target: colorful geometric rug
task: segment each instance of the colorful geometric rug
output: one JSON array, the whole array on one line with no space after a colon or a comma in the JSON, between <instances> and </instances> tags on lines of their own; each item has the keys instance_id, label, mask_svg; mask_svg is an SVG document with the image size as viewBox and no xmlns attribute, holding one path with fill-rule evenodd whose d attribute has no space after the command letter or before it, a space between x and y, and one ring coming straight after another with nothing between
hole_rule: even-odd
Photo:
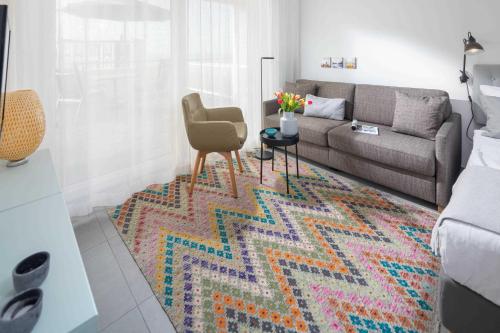
<instances>
[{"instance_id":1,"label":"colorful geometric rug","mask_svg":"<svg viewBox=\"0 0 500 333\"><path fill-rule=\"evenodd\" d=\"M286 192L283 155L277 153L275 172L271 172L271 162L265 162L263 185L259 184L259 161L248 155L243 159L244 173L236 176L239 198L234 200L230 194L230 181L226 161L217 158L207 161L205 172L200 175L192 198L186 193L190 176L179 176L171 183L151 186L131 198L110 213L120 234L178 332L432 332L436 326L436 300L439 266L428 245L432 228L438 213L301 161L299 180L295 176L295 159L289 158L290 196Z\"/></svg>"}]
</instances>

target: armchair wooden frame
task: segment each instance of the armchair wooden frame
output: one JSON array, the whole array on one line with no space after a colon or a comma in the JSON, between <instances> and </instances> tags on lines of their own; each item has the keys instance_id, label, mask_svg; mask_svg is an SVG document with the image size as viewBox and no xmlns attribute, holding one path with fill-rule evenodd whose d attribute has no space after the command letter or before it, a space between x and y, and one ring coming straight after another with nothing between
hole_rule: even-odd
<instances>
[{"instance_id":1,"label":"armchair wooden frame","mask_svg":"<svg viewBox=\"0 0 500 333\"><path fill-rule=\"evenodd\" d=\"M204 171L206 158L209 153L219 153L225 158L228 164L232 190L232 196L237 199L238 193L233 163L232 152L234 152L241 174L244 170L239 151L243 146L247 136L247 128L241 110L235 107L215 108L209 109L204 107L201 101L199 94L195 93L184 97L182 101L186 130L190 144L194 149L198 151L197 154L189 188L189 195L193 193L198 175Z\"/></svg>"},{"instance_id":2,"label":"armchair wooden frame","mask_svg":"<svg viewBox=\"0 0 500 333\"><path fill-rule=\"evenodd\" d=\"M198 151L192 175L189 190L189 194L192 195L195 186L198 175L199 174L204 172L206 158L209 152ZM232 190L232 194L235 199L238 195L235 174L232 156L232 152L217 152L221 155L227 160L228 166L231 182ZM238 150L234 151L238 164L240 173L243 173L244 171L243 165L241 161L240 155Z\"/></svg>"}]
</instances>

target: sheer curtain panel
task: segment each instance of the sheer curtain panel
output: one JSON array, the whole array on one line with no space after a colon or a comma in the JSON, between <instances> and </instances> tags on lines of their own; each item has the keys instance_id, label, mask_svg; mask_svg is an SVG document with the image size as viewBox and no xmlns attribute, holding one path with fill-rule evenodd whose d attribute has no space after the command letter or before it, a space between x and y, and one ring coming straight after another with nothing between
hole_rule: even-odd
<instances>
[{"instance_id":1,"label":"sheer curtain panel","mask_svg":"<svg viewBox=\"0 0 500 333\"><path fill-rule=\"evenodd\" d=\"M169 182L178 174L189 173L192 156L184 129L180 101L182 96L193 91L199 92L207 106L236 105L243 109L250 133L247 148L253 147L257 142L260 119L260 56L271 55L278 57L265 76L267 96L286 79L293 79L298 70L298 53L290 50L289 42L293 41L294 50L298 50L298 21L289 19L298 15L298 0L20 0L8 1L13 35L9 89L31 88L37 90L42 99L47 117L47 135L42 146L51 150L71 215L86 215L96 206L118 205L135 192L151 184Z\"/></svg>"}]
</instances>

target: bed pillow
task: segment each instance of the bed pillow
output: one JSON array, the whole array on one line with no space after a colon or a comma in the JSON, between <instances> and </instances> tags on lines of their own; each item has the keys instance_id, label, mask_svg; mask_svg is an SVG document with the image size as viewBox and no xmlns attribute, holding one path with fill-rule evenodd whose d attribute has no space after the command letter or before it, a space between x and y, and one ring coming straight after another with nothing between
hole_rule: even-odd
<instances>
[{"instance_id":1,"label":"bed pillow","mask_svg":"<svg viewBox=\"0 0 500 333\"><path fill-rule=\"evenodd\" d=\"M305 105L304 116L309 117L314 117L330 119L335 120L344 120L345 114L345 99L339 98L333 98L333 99L314 96L315 95L308 94L306 97L306 101Z\"/></svg>"},{"instance_id":2,"label":"bed pillow","mask_svg":"<svg viewBox=\"0 0 500 333\"><path fill-rule=\"evenodd\" d=\"M480 103L484 113L486 114L487 120L486 126L482 129L484 129L483 135L486 136L499 139L500 137L500 87L480 85Z\"/></svg>"},{"instance_id":3,"label":"bed pillow","mask_svg":"<svg viewBox=\"0 0 500 333\"><path fill-rule=\"evenodd\" d=\"M481 85L480 86L480 92L485 95L490 96L496 97L500 97L500 86Z\"/></svg>"},{"instance_id":4,"label":"bed pillow","mask_svg":"<svg viewBox=\"0 0 500 333\"><path fill-rule=\"evenodd\" d=\"M449 98L444 96L434 97L415 97L396 91L396 103L392 128L393 131L414 136L420 137L431 140L435 140L435 136L444 120L444 111Z\"/></svg>"},{"instance_id":5,"label":"bed pillow","mask_svg":"<svg viewBox=\"0 0 500 333\"><path fill-rule=\"evenodd\" d=\"M298 83L286 82L284 86L283 91L286 92L300 95L303 99L306 95L311 94L315 94L316 89L316 85L313 83ZM304 112L304 108L300 107L302 108L297 109L295 112L299 113L303 113Z\"/></svg>"},{"instance_id":6,"label":"bed pillow","mask_svg":"<svg viewBox=\"0 0 500 333\"><path fill-rule=\"evenodd\" d=\"M481 147L479 147L478 151L480 160L483 164L483 166L500 170L500 154L498 153L500 150L500 140L495 140L494 138L490 138L483 135L483 139L490 140L494 142L493 144L485 144Z\"/></svg>"}]
</instances>

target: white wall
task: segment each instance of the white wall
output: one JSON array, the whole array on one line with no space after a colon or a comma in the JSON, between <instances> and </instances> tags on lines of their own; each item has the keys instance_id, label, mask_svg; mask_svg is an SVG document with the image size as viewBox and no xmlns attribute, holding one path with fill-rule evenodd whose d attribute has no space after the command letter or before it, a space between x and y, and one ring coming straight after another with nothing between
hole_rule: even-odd
<instances>
[{"instance_id":1,"label":"white wall","mask_svg":"<svg viewBox=\"0 0 500 333\"><path fill-rule=\"evenodd\" d=\"M452 99L466 100L465 86L459 83L459 71L462 65L463 47L462 40L470 30L487 51L481 55L468 58L470 71L474 63L500 63L500 0L301 0L301 78L335 81L442 89L448 91ZM328 56L358 57L358 70L323 69L319 67L321 59ZM457 111L463 114L465 128L470 117L467 107L458 101L453 101ZM468 154L469 144L464 140L464 159Z\"/></svg>"},{"instance_id":2,"label":"white wall","mask_svg":"<svg viewBox=\"0 0 500 333\"><path fill-rule=\"evenodd\" d=\"M437 88L447 90L452 98L466 99L465 89L458 81L459 72L462 62L463 47L462 40L469 29L486 50L484 54L469 58L470 62L500 63L500 0L495 0L301 0L301 76L307 78L416 87ZM324 56L358 56L359 69L350 71L346 70L322 69L318 64Z\"/></svg>"}]
</instances>

